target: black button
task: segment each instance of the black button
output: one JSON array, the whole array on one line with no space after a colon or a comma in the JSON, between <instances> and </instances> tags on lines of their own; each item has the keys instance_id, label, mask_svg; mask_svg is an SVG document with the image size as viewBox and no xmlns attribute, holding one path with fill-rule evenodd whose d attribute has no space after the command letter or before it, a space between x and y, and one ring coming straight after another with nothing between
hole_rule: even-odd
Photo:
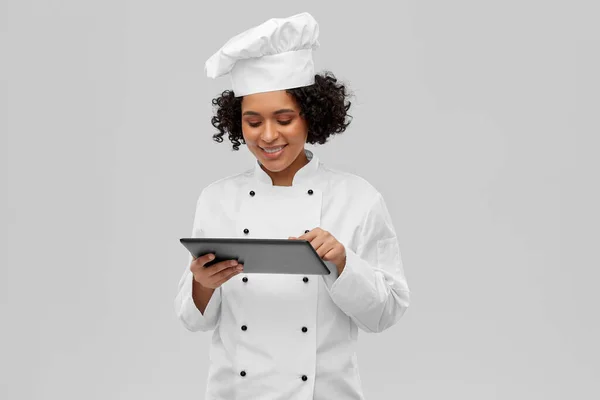
<instances>
[{"instance_id":1,"label":"black button","mask_svg":"<svg viewBox=\"0 0 600 400\"><path fill-rule=\"evenodd\" d=\"M254 196L255 194L255 192L253 191L251 191L249 192L250 196Z\"/></svg>"},{"instance_id":2,"label":"black button","mask_svg":"<svg viewBox=\"0 0 600 400\"><path fill-rule=\"evenodd\" d=\"M242 377L246 375L246 372L245 371L241 371L240 374Z\"/></svg>"},{"instance_id":3,"label":"black button","mask_svg":"<svg viewBox=\"0 0 600 400\"><path fill-rule=\"evenodd\" d=\"M248 280L248 278L247 277L243 277L242 280L243 282L247 282Z\"/></svg>"},{"instance_id":4,"label":"black button","mask_svg":"<svg viewBox=\"0 0 600 400\"><path fill-rule=\"evenodd\" d=\"M308 282L309 278L308 280L308 277L304 277L303 280L305 283Z\"/></svg>"},{"instance_id":5,"label":"black button","mask_svg":"<svg viewBox=\"0 0 600 400\"><path fill-rule=\"evenodd\" d=\"M306 327L302 327L302 331L305 332L307 332L307 328Z\"/></svg>"},{"instance_id":6,"label":"black button","mask_svg":"<svg viewBox=\"0 0 600 400\"><path fill-rule=\"evenodd\" d=\"M309 231L310 230L305 230L304 233L308 233Z\"/></svg>"},{"instance_id":7,"label":"black button","mask_svg":"<svg viewBox=\"0 0 600 400\"><path fill-rule=\"evenodd\" d=\"M302 378L303 381L307 381L307 379L308 379L306 375L303 375Z\"/></svg>"},{"instance_id":8,"label":"black button","mask_svg":"<svg viewBox=\"0 0 600 400\"><path fill-rule=\"evenodd\" d=\"M250 233L249 232L249 231L246 227L244 230L245 235L246 234Z\"/></svg>"},{"instance_id":9,"label":"black button","mask_svg":"<svg viewBox=\"0 0 600 400\"><path fill-rule=\"evenodd\" d=\"M313 190L311 189L309 189L308 192L309 195L312 195L313 194Z\"/></svg>"},{"instance_id":10,"label":"black button","mask_svg":"<svg viewBox=\"0 0 600 400\"><path fill-rule=\"evenodd\" d=\"M244 331L248 330L247 329L247 326L246 325L242 325L241 329Z\"/></svg>"}]
</instances>

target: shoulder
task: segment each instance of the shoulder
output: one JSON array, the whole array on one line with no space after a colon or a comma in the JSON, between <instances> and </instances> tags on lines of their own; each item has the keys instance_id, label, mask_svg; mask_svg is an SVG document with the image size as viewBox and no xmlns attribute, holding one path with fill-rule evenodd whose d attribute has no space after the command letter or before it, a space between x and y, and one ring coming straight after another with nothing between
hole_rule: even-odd
<instances>
[{"instance_id":1,"label":"shoulder","mask_svg":"<svg viewBox=\"0 0 600 400\"><path fill-rule=\"evenodd\" d=\"M198 201L209 201L213 200L218 201L231 195L235 194L238 189L252 177L252 169L248 169L248 170L220 178L210 183L203 187L200 193Z\"/></svg>"},{"instance_id":2,"label":"shoulder","mask_svg":"<svg viewBox=\"0 0 600 400\"><path fill-rule=\"evenodd\" d=\"M356 200L364 200L360 203L371 203L374 201L381 195L378 189L370 182L365 178L355 173L345 171L321 164L320 167L324 175L328 181L330 190L336 193L343 193Z\"/></svg>"}]
</instances>

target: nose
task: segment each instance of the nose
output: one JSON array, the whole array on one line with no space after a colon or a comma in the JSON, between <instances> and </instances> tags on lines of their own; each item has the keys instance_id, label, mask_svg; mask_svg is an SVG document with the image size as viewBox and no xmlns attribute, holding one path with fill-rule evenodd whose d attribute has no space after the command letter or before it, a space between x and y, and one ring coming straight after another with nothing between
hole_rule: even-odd
<instances>
[{"instance_id":1,"label":"nose","mask_svg":"<svg viewBox=\"0 0 600 400\"><path fill-rule=\"evenodd\" d=\"M261 134L261 140L268 143L272 142L277 139L278 135L279 135L276 128L272 122L268 121L264 124L264 128Z\"/></svg>"}]
</instances>

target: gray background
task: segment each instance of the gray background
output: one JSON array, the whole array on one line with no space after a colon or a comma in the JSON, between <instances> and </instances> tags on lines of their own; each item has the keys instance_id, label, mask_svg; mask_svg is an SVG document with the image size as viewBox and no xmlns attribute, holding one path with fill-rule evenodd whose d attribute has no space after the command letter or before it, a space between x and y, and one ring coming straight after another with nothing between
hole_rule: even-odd
<instances>
[{"instance_id":1,"label":"gray background","mask_svg":"<svg viewBox=\"0 0 600 400\"><path fill-rule=\"evenodd\" d=\"M0 399L147 399L204 398L210 334L187 332L174 316L173 301L188 255L177 239L190 235L197 196L208 182L248 169L255 160L245 147L234 153L229 143L212 142L211 99L230 85L227 77L212 81L204 76L204 61L232 36L267 19L308 11L319 21L321 48L314 54L317 71L331 70L355 92L350 130L322 146L308 146L328 165L363 176L383 193L397 229L413 303L399 324L381 334L360 333L358 358L366 399L534 399L599 398L598 246L599 240L598 140L600 99L598 6L592 1L470 1L334 2L68 1L12 1L0 1L2 185Z\"/></svg>"}]
</instances>

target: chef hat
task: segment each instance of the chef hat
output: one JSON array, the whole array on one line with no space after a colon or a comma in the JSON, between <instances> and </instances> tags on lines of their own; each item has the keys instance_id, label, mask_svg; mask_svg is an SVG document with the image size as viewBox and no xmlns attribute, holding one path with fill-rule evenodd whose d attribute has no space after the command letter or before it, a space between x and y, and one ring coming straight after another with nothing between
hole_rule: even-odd
<instances>
[{"instance_id":1,"label":"chef hat","mask_svg":"<svg viewBox=\"0 0 600 400\"><path fill-rule=\"evenodd\" d=\"M312 52L320 46L318 39L319 28L315 19L309 13L305 12L286 18L272 18L261 24L236 35L206 61L205 68L208 77L216 78L229 73L231 78L232 88L236 97L255 93L307 86L314 84L314 67Z\"/></svg>"}]
</instances>

